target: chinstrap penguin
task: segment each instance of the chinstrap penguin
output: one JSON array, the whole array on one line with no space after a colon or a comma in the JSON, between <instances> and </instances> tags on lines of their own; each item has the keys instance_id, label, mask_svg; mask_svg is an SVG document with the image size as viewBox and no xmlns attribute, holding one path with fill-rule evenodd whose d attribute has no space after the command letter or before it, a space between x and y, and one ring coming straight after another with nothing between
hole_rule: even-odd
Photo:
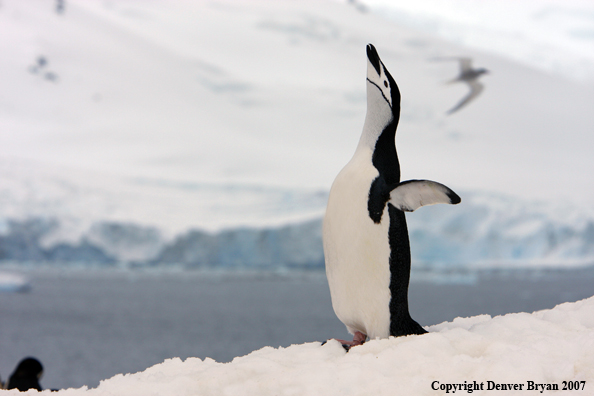
<instances>
[{"instance_id":1,"label":"chinstrap penguin","mask_svg":"<svg viewBox=\"0 0 594 396\"><path fill-rule=\"evenodd\" d=\"M424 329L410 317L408 306L408 289L410 274L410 250L407 226L404 211L413 211L421 206L441 203L456 204L460 202L460 197L446 186L432 181L418 180L400 181L400 167L395 144L395 136L400 114L400 93L396 83L380 59L374 46L369 44L367 48L367 112L361 137L353 157L340 172L332 185L323 224L323 242L327 274L334 311L354 337L352 341L339 340L347 348L364 343L367 338L371 339L427 333Z\"/></svg>"}]
</instances>

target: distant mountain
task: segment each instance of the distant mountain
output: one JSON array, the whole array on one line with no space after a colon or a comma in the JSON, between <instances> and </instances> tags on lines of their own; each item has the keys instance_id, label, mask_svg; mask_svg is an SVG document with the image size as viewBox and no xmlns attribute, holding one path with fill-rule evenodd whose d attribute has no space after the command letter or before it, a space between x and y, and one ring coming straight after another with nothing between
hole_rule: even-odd
<instances>
[{"instance_id":1,"label":"distant mountain","mask_svg":"<svg viewBox=\"0 0 594 396\"><path fill-rule=\"evenodd\" d=\"M43 0L4 0L0 9L0 35L11 38L0 43L3 57L0 67L0 262L13 261L150 265L219 266L231 267L322 266L320 224L331 182L355 151L365 116L365 44L374 43L402 91L402 111L396 141L404 179L423 178L441 181L463 196L461 206L423 209L408 216L414 259L424 265L498 265L504 262L563 265L591 260L593 183L589 182L593 168L594 84L576 82L519 64L508 58L442 41L441 33L415 30L374 11L371 3L365 13L345 3L327 1L199 2L70 0L61 15ZM435 57L470 56L475 66L490 69L482 95L455 115L444 115L466 92L466 87L442 84L457 75L457 62L431 62ZM543 18L568 30L578 20L573 15L560 21L547 14ZM518 40L520 50L530 54L530 40ZM464 27L464 34L473 34L472 25Z\"/></svg>"},{"instance_id":2,"label":"distant mountain","mask_svg":"<svg viewBox=\"0 0 594 396\"><path fill-rule=\"evenodd\" d=\"M32 219L24 221L9 221L3 225L3 232L0 236L0 262L48 263L62 265L79 264L101 266L206 268L231 269L322 269L324 265L320 219L274 227L237 227L214 232L192 229L167 239L159 229L131 224L102 222L94 223L74 240L60 240L63 226L58 219ZM466 194L464 204L452 210L437 206L423 208L407 215L414 267L426 270L456 268L571 266L594 263L594 217L583 218L580 210L555 211L549 206L517 201L508 197Z\"/></svg>"}]
</instances>

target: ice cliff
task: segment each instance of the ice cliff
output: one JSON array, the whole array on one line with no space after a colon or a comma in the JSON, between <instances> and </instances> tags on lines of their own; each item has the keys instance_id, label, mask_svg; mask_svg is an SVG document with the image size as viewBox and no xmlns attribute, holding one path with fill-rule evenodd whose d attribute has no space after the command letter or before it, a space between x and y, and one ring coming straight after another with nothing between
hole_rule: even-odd
<instances>
[{"instance_id":1,"label":"ice cliff","mask_svg":"<svg viewBox=\"0 0 594 396\"><path fill-rule=\"evenodd\" d=\"M192 268L237 268L256 269L287 268L322 268L324 263L322 244L321 218L277 226L259 227L240 226L212 232L193 227L168 238L158 227L105 221L93 222L76 236L65 231L69 226L68 222L57 218L38 218L19 219L4 219L0 224L0 262L56 263L149 266L162 266L175 265ZM508 197L476 194L463 194L463 203L457 207L443 206L425 207L407 215L413 260L418 265L426 267L453 266L477 267L507 265L533 266L590 263L594 260L594 217L584 217L582 210L558 209L542 204L522 202Z\"/></svg>"}]
</instances>

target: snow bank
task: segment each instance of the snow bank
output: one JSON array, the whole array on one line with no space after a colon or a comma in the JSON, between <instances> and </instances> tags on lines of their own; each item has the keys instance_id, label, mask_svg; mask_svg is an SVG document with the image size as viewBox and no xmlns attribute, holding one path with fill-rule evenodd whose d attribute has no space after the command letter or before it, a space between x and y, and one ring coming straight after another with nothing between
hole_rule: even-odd
<instances>
[{"instance_id":1,"label":"snow bank","mask_svg":"<svg viewBox=\"0 0 594 396\"><path fill-rule=\"evenodd\" d=\"M543 389L563 389L564 382L580 385L580 391L556 392L552 394L594 395L594 297L577 302L561 304L550 310L493 317L486 315L464 318L428 327L430 334L371 341L346 353L337 341L331 341L322 346L317 342L277 349L266 347L224 364L208 358L170 359L138 373L119 375L104 381L95 389L86 388L62 390L59 394L73 396L85 394L98 395L259 395L442 395L453 392L452 384L476 384L484 389L471 392L478 395L492 394L492 390L503 390L503 384L512 385L505 395L536 394ZM471 393L464 388L456 393Z\"/></svg>"}]
</instances>

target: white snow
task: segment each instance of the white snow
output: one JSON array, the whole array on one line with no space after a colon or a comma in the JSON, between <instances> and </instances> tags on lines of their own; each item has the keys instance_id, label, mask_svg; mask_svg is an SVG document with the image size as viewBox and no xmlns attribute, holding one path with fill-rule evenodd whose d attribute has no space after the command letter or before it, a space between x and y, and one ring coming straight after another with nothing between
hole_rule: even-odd
<instances>
[{"instance_id":1,"label":"white snow","mask_svg":"<svg viewBox=\"0 0 594 396\"><path fill-rule=\"evenodd\" d=\"M552 309L528 313L517 313L494 317L483 315L455 320L428 327L429 333L425 335L373 340L346 353L338 342L331 341L322 346L317 342L277 349L266 347L235 359L229 363L219 363L209 358L169 359L142 372L131 374L121 374L103 381L94 389L83 388L62 390L57 393L72 396L87 394L140 396L165 395L326 395L442 395L453 393L452 384L482 384L483 389L471 392L477 395L487 395L502 392L501 384L522 385L522 390L505 390L506 395L544 394L567 395L594 395L594 297L577 302L561 304ZM559 387L560 392L529 390L529 382ZM563 390L563 381L579 384L580 390ZM457 388L457 394L467 394L469 390ZM19 394L15 391L0 391L3 394ZM488 388L500 385L498 390ZM38 391L27 391L34 395Z\"/></svg>"},{"instance_id":2,"label":"white snow","mask_svg":"<svg viewBox=\"0 0 594 396\"><path fill-rule=\"evenodd\" d=\"M561 61L573 77L589 72L591 3L577 1L522 2L522 6L457 0L440 3L429 0L396 4L369 1L371 12L363 13L343 2L309 1L199 1L195 2L68 0L64 14L55 14L52 2L41 0L4 0L0 8L0 35L11 40L1 40L0 89L0 239L10 232L10 224L40 219L51 226L30 249L89 244L116 260L130 261L154 259L162 248L195 229L214 232L245 227L279 227L322 217L330 183L355 150L365 115L365 45L372 41L402 90L403 106L397 141L404 179L425 178L444 183L462 196L463 202L429 223L422 209L408 217L413 229L423 225L425 234L437 232L431 224L445 224L451 216L470 220L476 211L471 196L483 196L486 214L471 225L483 235L501 234L505 243L494 248L440 252L441 262L513 259L528 261L591 260L588 223L593 223L594 183L589 182L593 169L594 84L587 76L575 82L543 66L542 71L519 64L513 54L534 54L542 65ZM458 73L456 62L430 62L431 57L471 55L476 66L489 68L483 94L464 110L449 117L444 113L467 92L463 85L443 85ZM573 249L543 244L543 225L560 228L556 207L575 210L577 222L569 225ZM448 36L411 21L430 20L457 31L459 45L440 41ZM498 208L498 196L505 196L510 207L537 208L539 220L527 219L524 212ZM519 252L507 242L532 237L541 248ZM123 229L135 231L120 241L104 232ZM419 260L428 261L436 251L414 250ZM518 51L501 55L500 48L509 48L510 36ZM540 44L552 35L559 38L544 49ZM586 68L572 69L580 55ZM396 19L399 12L414 13L415 17ZM467 41L480 36L480 46ZM39 67L39 57L45 57L47 64Z\"/></svg>"}]
</instances>

